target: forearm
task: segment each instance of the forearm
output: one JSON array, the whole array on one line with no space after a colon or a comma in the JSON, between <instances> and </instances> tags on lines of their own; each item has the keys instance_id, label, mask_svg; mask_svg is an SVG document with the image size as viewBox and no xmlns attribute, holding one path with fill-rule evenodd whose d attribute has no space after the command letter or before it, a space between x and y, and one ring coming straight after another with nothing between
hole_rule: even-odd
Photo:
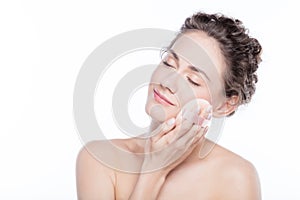
<instances>
[{"instance_id":1,"label":"forearm","mask_svg":"<svg viewBox=\"0 0 300 200\"><path fill-rule=\"evenodd\" d=\"M153 173L149 173L141 174L138 179L134 188L130 196L129 200L141 200L139 199L148 200L156 200L165 182L165 176L160 173L154 172Z\"/></svg>"}]
</instances>

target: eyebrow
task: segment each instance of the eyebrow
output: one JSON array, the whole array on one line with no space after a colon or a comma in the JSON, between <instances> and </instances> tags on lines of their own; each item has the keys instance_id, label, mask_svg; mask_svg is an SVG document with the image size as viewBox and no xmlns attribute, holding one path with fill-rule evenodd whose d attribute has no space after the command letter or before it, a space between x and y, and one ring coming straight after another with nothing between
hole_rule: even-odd
<instances>
[{"instance_id":1,"label":"eyebrow","mask_svg":"<svg viewBox=\"0 0 300 200\"><path fill-rule=\"evenodd\" d=\"M200 73L205 76L206 79L210 81L211 81L206 73L198 67L197 67L190 65L187 67L189 68L193 71L199 73ZM171 49L169 49L170 52L174 57L178 62L179 60L179 56Z\"/></svg>"},{"instance_id":2,"label":"eyebrow","mask_svg":"<svg viewBox=\"0 0 300 200\"><path fill-rule=\"evenodd\" d=\"M177 54L171 49L167 50L171 52L170 53L174 56L177 61L179 61L179 58Z\"/></svg>"},{"instance_id":3,"label":"eyebrow","mask_svg":"<svg viewBox=\"0 0 300 200\"><path fill-rule=\"evenodd\" d=\"M202 70L197 67L193 66L188 66L191 70L196 72L199 73L203 74L207 80L211 81L206 73Z\"/></svg>"}]
</instances>

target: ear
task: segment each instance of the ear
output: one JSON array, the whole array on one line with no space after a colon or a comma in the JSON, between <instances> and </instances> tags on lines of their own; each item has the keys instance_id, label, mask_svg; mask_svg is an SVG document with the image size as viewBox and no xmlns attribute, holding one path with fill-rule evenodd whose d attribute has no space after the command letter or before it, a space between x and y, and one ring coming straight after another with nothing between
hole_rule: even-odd
<instances>
[{"instance_id":1,"label":"ear","mask_svg":"<svg viewBox=\"0 0 300 200\"><path fill-rule=\"evenodd\" d=\"M213 113L215 117L221 117L228 116L237 110L237 109L239 105L239 97L235 95L229 98L226 98L225 102L224 102L214 110L214 113Z\"/></svg>"}]
</instances>

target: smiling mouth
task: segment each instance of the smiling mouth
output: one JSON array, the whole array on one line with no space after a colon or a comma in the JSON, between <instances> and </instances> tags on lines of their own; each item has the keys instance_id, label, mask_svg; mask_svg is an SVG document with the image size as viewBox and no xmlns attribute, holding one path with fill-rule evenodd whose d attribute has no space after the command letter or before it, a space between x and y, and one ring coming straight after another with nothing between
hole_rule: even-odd
<instances>
[{"instance_id":1,"label":"smiling mouth","mask_svg":"<svg viewBox=\"0 0 300 200\"><path fill-rule=\"evenodd\" d=\"M158 102L165 105L170 105L174 106L175 105L164 96L161 94L155 89L153 90L154 92L154 99Z\"/></svg>"}]
</instances>

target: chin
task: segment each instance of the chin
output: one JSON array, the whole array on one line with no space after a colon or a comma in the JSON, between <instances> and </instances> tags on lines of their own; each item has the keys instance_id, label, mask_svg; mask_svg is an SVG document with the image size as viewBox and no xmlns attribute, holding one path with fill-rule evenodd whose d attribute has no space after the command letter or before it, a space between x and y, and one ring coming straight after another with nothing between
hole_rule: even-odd
<instances>
[{"instance_id":1,"label":"chin","mask_svg":"<svg viewBox=\"0 0 300 200\"><path fill-rule=\"evenodd\" d=\"M159 104L155 102L150 98L148 96L147 102L145 106L145 110L148 115L154 120L162 123L163 122L177 115L175 110L166 108L164 105Z\"/></svg>"}]
</instances>

